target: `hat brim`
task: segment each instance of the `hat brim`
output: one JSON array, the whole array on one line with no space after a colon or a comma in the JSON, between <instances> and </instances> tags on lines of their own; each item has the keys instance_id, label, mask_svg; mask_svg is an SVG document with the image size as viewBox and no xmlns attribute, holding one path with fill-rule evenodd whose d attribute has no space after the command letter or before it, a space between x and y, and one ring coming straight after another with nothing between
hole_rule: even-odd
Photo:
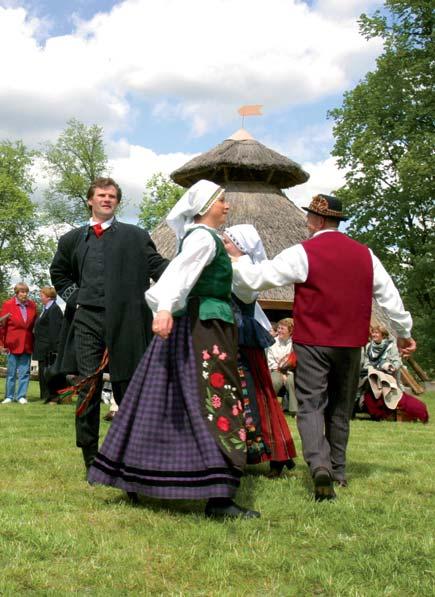
<instances>
[{"instance_id":1,"label":"hat brim","mask_svg":"<svg viewBox=\"0 0 435 597\"><path fill-rule=\"evenodd\" d=\"M302 207L303 210L310 213L324 217L335 219L340 221L344 221L348 220L349 217L347 216L341 215L343 216L338 216L326 215L319 212L317 212L307 207Z\"/></svg>"}]
</instances>

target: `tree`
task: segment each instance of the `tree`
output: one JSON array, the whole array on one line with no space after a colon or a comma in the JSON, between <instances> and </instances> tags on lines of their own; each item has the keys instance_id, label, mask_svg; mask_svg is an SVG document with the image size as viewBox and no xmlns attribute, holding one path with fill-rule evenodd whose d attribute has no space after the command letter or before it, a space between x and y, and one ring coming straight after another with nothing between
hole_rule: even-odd
<instances>
[{"instance_id":1,"label":"tree","mask_svg":"<svg viewBox=\"0 0 435 597\"><path fill-rule=\"evenodd\" d=\"M43 150L43 156L46 162L48 170L52 177L48 189L44 195L43 210L47 223L58 224L67 223L74 226L80 225L89 218L89 211L87 205L86 193L92 181L99 176L106 176L108 171L107 157L104 146L103 137L103 129L97 125L87 126L75 119L71 119L67 124L66 128L55 143L47 143Z\"/></svg>"},{"instance_id":2,"label":"tree","mask_svg":"<svg viewBox=\"0 0 435 597\"><path fill-rule=\"evenodd\" d=\"M22 142L2 141L0 145L0 295L4 296L8 291L8 287L12 274L18 272L25 277L36 283L45 283L47 279L46 272L53 248L50 240L44 237L38 230L36 216L36 209L30 198L30 194L33 189L33 180L29 171L35 154L27 149Z\"/></svg>"},{"instance_id":3,"label":"tree","mask_svg":"<svg viewBox=\"0 0 435 597\"><path fill-rule=\"evenodd\" d=\"M415 333L420 345L419 358L430 366L430 358L434 348L435 326L433 317L435 281L432 257L435 249L434 227L433 174L435 169L434 146L433 95L432 86L435 52L432 36L434 19L432 2L425 0L385 0L386 15L378 12L371 18L365 15L360 16L360 30L366 38L381 36L384 41L384 51L377 61L376 69L368 74L353 90L345 93L342 107L333 110L328 114L335 121L334 128L335 145L332 153L337 157L339 166L346 169L346 185L337 191L352 216L348 230L352 236L370 245L393 276L407 305L413 313L415 322Z\"/></svg>"},{"instance_id":4,"label":"tree","mask_svg":"<svg viewBox=\"0 0 435 597\"><path fill-rule=\"evenodd\" d=\"M185 191L182 187L174 183L166 176L161 172L153 175L146 183L146 189L140 206L139 219L139 225L149 230L153 230L157 225L168 213Z\"/></svg>"}]
</instances>

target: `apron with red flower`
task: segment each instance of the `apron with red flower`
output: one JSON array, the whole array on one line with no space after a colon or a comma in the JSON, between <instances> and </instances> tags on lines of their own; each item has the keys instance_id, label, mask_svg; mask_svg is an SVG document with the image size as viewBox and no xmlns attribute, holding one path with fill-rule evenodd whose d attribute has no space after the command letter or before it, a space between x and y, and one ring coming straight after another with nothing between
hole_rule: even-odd
<instances>
[{"instance_id":1,"label":"apron with red flower","mask_svg":"<svg viewBox=\"0 0 435 597\"><path fill-rule=\"evenodd\" d=\"M192 339L196 359L200 392L203 397L202 412L210 432L221 450L228 458L234 466L241 468L246 464L246 434L243 418L242 391L237 366L237 332L230 300L231 294L232 268L230 260L219 237L206 227L216 242L216 254L212 263L206 266L190 294L187 307L191 323Z\"/></svg>"}]
</instances>

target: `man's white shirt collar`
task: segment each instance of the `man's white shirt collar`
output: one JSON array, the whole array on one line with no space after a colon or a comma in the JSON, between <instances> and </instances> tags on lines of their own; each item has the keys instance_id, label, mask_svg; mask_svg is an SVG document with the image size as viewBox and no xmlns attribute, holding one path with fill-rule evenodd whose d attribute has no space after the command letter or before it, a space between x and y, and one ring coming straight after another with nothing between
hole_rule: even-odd
<instances>
[{"instance_id":1,"label":"man's white shirt collar","mask_svg":"<svg viewBox=\"0 0 435 597\"><path fill-rule=\"evenodd\" d=\"M102 223L101 224L102 229L105 230L109 228L112 224L114 220L114 215L112 218ZM90 218L89 222L89 226L91 226L91 227L97 224L99 222L94 221L93 218Z\"/></svg>"},{"instance_id":2,"label":"man's white shirt collar","mask_svg":"<svg viewBox=\"0 0 435 597\"><path fill-rule=\"evenodd\" d=\"M312 235L313 236L309 238L313 238L324 233L331 232L342 232L337 229L333 228L334 229L327 229L318 231Z\"/></svg>"}]
</instances>

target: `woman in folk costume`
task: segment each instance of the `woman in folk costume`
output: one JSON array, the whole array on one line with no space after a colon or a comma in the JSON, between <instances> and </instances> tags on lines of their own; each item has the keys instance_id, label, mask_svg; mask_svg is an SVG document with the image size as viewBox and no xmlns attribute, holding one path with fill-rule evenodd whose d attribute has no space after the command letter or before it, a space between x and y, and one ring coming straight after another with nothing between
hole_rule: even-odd
<instances>
[{"instance_id":1,"label":"woman in folk costume","mask_svg":"<svg viewBox=\"0 0 435 597\"><path fill-rule=\"evenodd\" d=\"M215 229L224 224L229 207L222 188L211 182L202 180L191 187L168 214L167 222L177 235L179 251L157 283L146 292L146 301L154 313L153 330L156 335L135 372L118 413L89 473L88 481L118 487L126 491L164 499L208 499L204 513L209 517L253 518L260 514L238 506L233 501L246 460L246 433L243 421L241 388L237 368L237 331L231 306L232 264Z\"/></svg>"},{"instance_id":2,"label":"woman in folk costume","mask_svg":"<svg viewBox=\"0 0 435 597\"><path fill-rule=\"evenodd\" d=\"M371 329L371 341L365 346L364 359L360 376L360 387L356 412L368 412L373 420L385 420L420 421L424 423L428 423L429 415L425 403L404 391L400 383L400 369L403 364L395 341L389 337L389 333L386 327L382 325L373 325Z\"/></svg>"},{"instance_id":3,"label":"woman in folk costume","mask_svg":"<svg viewBox=\"0 0 435 597\"><path fill-rule=\"evenodd\" d=\"M270 460L270 469L269 478L278 477L286 465L289 470L295 467L293 459L296 455L294 443L284 415L276 397L266 359L265 349L274 343L274 339L268 331L270 325L263 311L256 301L259 292L233 287L233 296L239 333L239 367L244 395L244 408L247 437L248 463L253 464ZM224 230L224 244L231 255L235 252L249 256L253 263L258 263L267 258L262 242L255 228L251 225L236 225Z\"/></svg>"}]
</instances>

